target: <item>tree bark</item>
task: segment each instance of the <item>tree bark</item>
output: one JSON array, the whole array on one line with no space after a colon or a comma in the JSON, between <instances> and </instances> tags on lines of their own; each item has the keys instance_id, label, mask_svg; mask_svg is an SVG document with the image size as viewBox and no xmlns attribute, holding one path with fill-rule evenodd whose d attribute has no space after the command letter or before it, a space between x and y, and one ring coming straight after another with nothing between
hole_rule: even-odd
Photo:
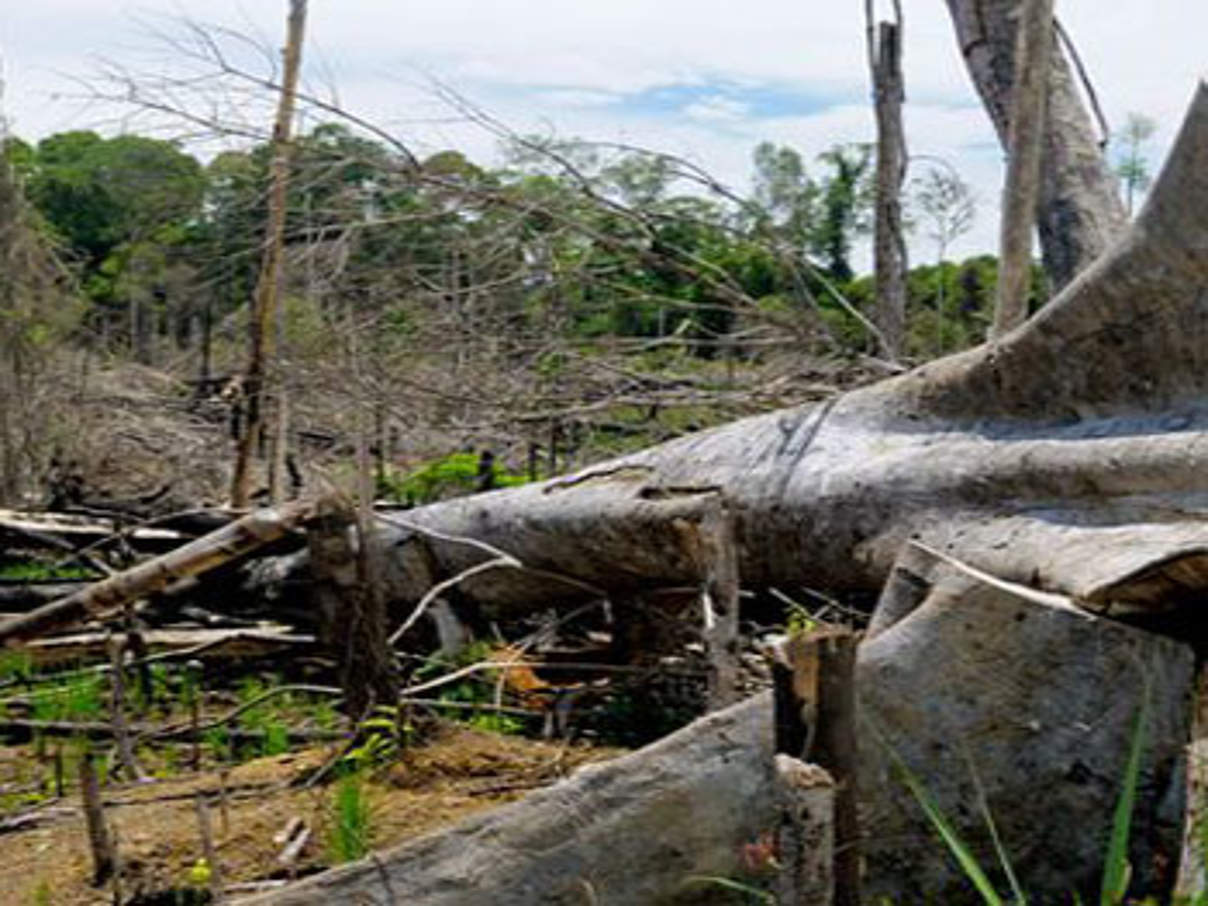
<instances>
[{"instance_id":1,"label":"tree bark","mask_svg":"<svg viewBox=\"0 0 1208 906\"><path fill-rule=\"evenodd\" d=\"M1196 583L1184 570L1208 571L1196 524L1177 515L1208 492L1208 447L1192 441L1208 435L1208 414L1202 404L1208 370L1208 307L1199 302L1208 279L1208 92L1202 86L1151 198L1128 236L1025 326L997 344L942 359L898 377L816 405L753 417L547 482L434 504L407 512L406 527L391 529L395 567L388 572L393 599L415 601L426 591L433 572L399 565L420 562L434 566L439 579L494 557L455 538L477 538L519 559L527 569L493 570L461 582L461 593L489 608L517 610L582 599L603 589L621 594L700 581L699 524L721 498L733 517L742 586L793 585L877 592L904 540L913 536L953 551L992 573L1094 602L1146 604L1163 598L1163 584Z\"/></svg>"},{"instance_id":2,"label":"tree bark","mask_svg":"<svg viewBox=\"0 0 1208 906\"><path fill-rule=\"evenodd\" d=\"M779 816L773 796L770 698L763 694L705 718L644 749L601 764L584 767L558 785L367 859L247 901L247 906L287 906L358 901L441 906L527 906L560 903L593 903L602 906L717 904L721 889L703 878L739 876L744 845L774 832ZM811 831L821 833L831 789L820 777L812 788Z\"/></svg>"},{"instance_id":3,"label":"tree bark","mask_svg":"<svg viewBox=\"0 0 1208 906\"><path fill-rule=\"evenodd\" d=\"M290 0L282 83L273 137L273 156L269 202L269 218L264 255L258 279L250 323L250 353L244 384L247 408L247 420L240 438L233 472L231 498L233 508L247 508L251 490L251 460L262 439L267 379L271 374L272 343L272 325L279 302L284 255L284 236L290 161L292 156L291 131L306 19L307 0Z\"/></svg>"},{"instance_id":4,"label":"tree bark","mask_svg":"<svg viewBox=\"0 0 1208 906\"><path fill-rule=\"evenodd\" d=\"M1027 320L1031 273L1033 224L1038 200L1047 89L1047 72L1053 49L1053 0L1024 0L1019 7L1019 23L1016 36L1015 78L1009 128L1007 169L1002 198L998 279L992 336L998 338Z\"/></svg>"},{"instance_id":5,"label":"tree bark","mask_svg":"<svg viewBox=\"0 0 1208 906\"><path fill-rule=\"evenodd\" d=\"M1060 48L1054 46L1048 76L1048 97L1039 206L1037 217L1045 268L1056 290L1062 289L1125 232L1127 220L1113 173L1095 137L1091 121L1078 95L1070 68ZM1015 0L947 0L960 48L973 81L1005 149L1008 145L1009 115L1015 79Z\"/></svg>"},{"instance_id":6,"label":"tree bark","mask_svg":"<svg viewBox=\"0 0 1208 906\"><path fill-rule=\"evenodd\" d=\"M359 720L375 705L392 706L397 698L398 684L392 654L387 643L384 604L371 564L378 560L364 548L377 542L373 537L355 530L358 520L353 513L344 508L332 507L322 512L308 533L311 570L314 578L314 593L320 613L320 642L335 654L340 666L340 676L349 715Z\"/></svg>"},{"instance_id":7,"label":"tree bark","mask_svg":"<svg viewBox=\"0 0 1208 906\"><path fill-rule=\"evenodd\" d=\"M874 261L876 296L877 324L887 347L883 352L891 361L901 354L905 331L906 279L906 249L902 229L901 192L906 170L906 146L902 118L902 107L905 97L902 57L903 22L900 0L894 2L895 21L874 24L873 0L866 0L865 9L868 54L877 124L876 193L874 239Z\"/></svg>"}]
</instances>

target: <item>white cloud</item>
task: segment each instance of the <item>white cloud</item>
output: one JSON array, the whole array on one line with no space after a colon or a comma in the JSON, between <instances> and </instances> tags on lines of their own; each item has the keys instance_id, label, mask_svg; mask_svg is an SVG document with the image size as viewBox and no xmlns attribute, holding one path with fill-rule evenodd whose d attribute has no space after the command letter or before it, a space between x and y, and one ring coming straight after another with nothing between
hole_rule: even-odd
<instances>
[{"instance_id":1,"label":"white cloud","mask_svg":"<svg viewBox=\"0 0 1208 906\"><path fill-rule=\"evenodd\" d=\"M495 152L496 138L470 125L434 98L426 77L434 76L516 129L639 144L687 156L729 183L745 188L753 145L764 139L797 146L808 161L834 143L872 138L861 4L781 0L606 0L461 0L405 4L380 0L312 3L307 58L312 84L335 83L342 104L401 135L423 153L454 145L489 163ZM1064 0L1058 12L1079 46L1111 122L1136 109L1159 120L1154 156L1165 150L1203 68L1202 35L1208 32L1208 5L1199 0L1106 4L1099 0ZM19 134L31 137L92 124L103 112L53 95L78 90L55 71L87 76L92 54L130 61L136 48L170 58L119 10L92 0L43 0L9 5L0 21L0 47L8 86L4 104ZM911 151L949 159L975 186L982 203L978 226L955 252L993 248L1002 159L965 73L943 2L909 5L906 24L907 128ZM145 0L134 11L167 17L181 12L280 41L285 9L283 0ZM799 112L759 102L762 92L815 98ZM687 85L673 104L643 108L638 101Z\"/></svg>"},{"instance_id":2,"label":"white cloud","mask_svg":"<svg viewBox=\"0 0 1208 906\"><path fill-rule=\"evenodd\" d=\"M682 110L683 114L691 119L724 123L736 123L747 117L751 109L749 104L734 99L719 95L713 95L686 105Z\"/></svg>"}]
</instances>

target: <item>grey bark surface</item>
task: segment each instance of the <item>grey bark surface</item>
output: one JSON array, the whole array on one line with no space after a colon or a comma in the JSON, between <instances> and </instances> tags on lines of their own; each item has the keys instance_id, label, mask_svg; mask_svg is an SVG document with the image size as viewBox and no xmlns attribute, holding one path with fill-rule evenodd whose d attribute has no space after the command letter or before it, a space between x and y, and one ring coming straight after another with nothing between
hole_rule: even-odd
<instances>
[{"instance_id":1,"label":"grey bark surface","mask_svg":"<svg viewBox=\"0 0 1208 906\"><path fill-rule=\"evenodd\" d=\"M898 565L878 608L878 619L859 653L858 688L873 737L861 750L861 789L867 826L865 891L871 903L886 895L896 903L975 903L978 899L924 817L921 808L895 773L891 750L915 773L985 867L997 862L978 802L982 793L1021 885L1034 902L1066 902L1075 890L1086 903L1095 899L1138 708L1148 694L1146 745L1130 842L1134 889L1166 902L1179 852L1182 823L1184 748L1188 735L1195 658L1190 646L1086 613L1064 598L999 581L916 549Z\"/></svg>"},{"instance_id":2,"label":"grey bark surface","mask_svg":"<svg viewBox=\"0 0 1208 906\"><path fill-rule=\"evenodd\" d=\"M906 246L903 238L901 193L906 171L906 145L902 114L905 92L902 64L903 20L900 1L894 3L895 21L874 23L873 0L866 0L865 9L868 54L877 126L875 187L874 262L877 313L876 322L887 347L884 352L892 360L901 353L905 330L906 284Z\"/></svg>"},{"instance_id":3,"label":"grey bark surface","mask_svg":"<svg viewBox=\"0 0 1208 906\"><path fill-rule=\"evenodd\" d=\"M1045 267L1056 288L1061 289L1108 248L1125 230L1127 218L1117 191L1116 179L1096 140L1092 122L1079 96L1070 68L1059 46L1053 48L1049 79L1049 91L1038 225ZM958 41L969 72L1002 143L1006 149L1014 76L1015 0L947 0Z\"/></svg>"},{"instance_id":4,"label":"grey bark surface","mask_svg":"<svg viewBox=\"0 0 1208 906\"><path fill-rule=\"evenodd\" d=\"M1027 320L1031 274L1033 225L1038 202L1041 159L1046 122L1048 70L1054 45L1053 0L1024 0L1019 5L1011 115L1008 131L1008 159L1002 195L998 276L992 336L999 337Z\"/></svg>"},{"instance_id":5,"label":"grey bark surface","mask_svg":"<svg viewBox=\"0 0 1208 906\"><path fill-rule=\"evenodd\" d=\"M395 902L442 906L536 906L542 904L621 906L717 902L717 888L690 882L695 877L714 875L734 877L741 873L741 845L775 831L778 815L772 780L773 763L770 695L763 694L702 719L654 745L606 763L582 768L567 780L515 803L467 820L449 829L402 845L370 859L318 875L280 891L243 901L246 906L287 906L356 901L356 896L392 902L382 878L387 877Z\"/></svg>"}]
</instances>

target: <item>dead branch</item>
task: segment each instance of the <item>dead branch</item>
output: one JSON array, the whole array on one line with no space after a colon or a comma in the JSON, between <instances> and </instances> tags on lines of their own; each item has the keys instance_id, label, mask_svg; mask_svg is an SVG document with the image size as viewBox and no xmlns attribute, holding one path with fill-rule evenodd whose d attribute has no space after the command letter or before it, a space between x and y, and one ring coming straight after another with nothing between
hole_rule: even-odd
<instances>
[{"instance_id":1,"label":"dead branch","mask_svg":"<svg viewBox=\"0 0 1208 906\"><path fill-rule=\"evenodd\" d=\"M165 588L172 582L202 573L278 539L302 523L315 512L317 500L301 500L273 508L255 511L212 533L165 554L101 581L69 596L0 625L0 643L9 645L88 619L106 619L127 602Z\"/></svg>"}]
</instances>

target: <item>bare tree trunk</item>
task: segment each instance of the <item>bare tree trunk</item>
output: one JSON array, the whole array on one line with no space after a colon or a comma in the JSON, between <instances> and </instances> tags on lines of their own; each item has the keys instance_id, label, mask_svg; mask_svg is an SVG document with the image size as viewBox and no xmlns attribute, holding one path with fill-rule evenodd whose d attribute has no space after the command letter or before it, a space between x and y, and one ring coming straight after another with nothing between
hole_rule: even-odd
<instances>
[{"instance_id":1,"label":"bare tree trunk","mask_svg":"<svg viewBox=\"0 0 1208 906\"><path fill-rule=\"evenodd\" d=\"M233 474L231 495L232 507L247 508L251 489L251 459L261 440L264 418L263 411L267 380L270 375L272 354L271 327L279 300L284 256L284 237L289 167L292 154L291 130L305 27L307 0L290 0L287 42L284 55L284 72L273 137L274 152L268 224L264 257L257 284L250 326L250 354L244 385L247 402L247 420L244 433L240 439Z\"/></svg>"},{"instance_id":2,"label":"bare tree trunk","mask_svg":"<svg viewBox=\"0 0 1208 906\"><path fill-rule=\"evenodd\" d=\"M1015 68L1016 73L1009 130L1007 173L1003 192L998 281L992 337L998 338L1026 321L1030 281L1033 223L1038 199L1049 62L1053 51L1053 0L1025 0L1020 5Z\"/></svg>"},{"instance_id":3,"label":"bare tree trunk","mask_svg":"<svg viewBox=\"0 0 1208 906\"><path fill-rule=\"evenodd\" d=\"M100 794L97 775L91 751L84 751L79 762L79 772L82 796L93 863L93 885L98 887L105 883L116 869L117 857L110 835Z\"/></svg>"},{"instance_id":4,"label":"bare tree trunk","mask_svg":"<svg viewBox=\"0 0 1208 906\"><path fill-rule=\"evenodd\" d=\"M384 602L373 566L377 558L376 540L371 533L360 533L358 517L343 506L324 507L308 533L311 567L314 580L314 592L321 614L320 641L334 653L340 665L340 676L349 715L355 720L361 719L375 704L392 704L397 696L397 680L387 638Z\"/></svg>"},{"instance_id":5,"label":"bare tree trunk","mask_svg":"<svg viewBox=\"0 0 1208 906\"><path fill-rule=\"evenodd\" d=\"M1042 168L1038 224L1045 267L1055 288L1060 290L1123 233L1127 223L1113 173L1100 148L1089 116L1078 95L1068 63L1059 48L1054 47L1048 73L1048 99ZM1003 144L1007 148L1015 65L1015 0L947 0L961 50L971 76Z\"/></svg>"},{"instance_id":6,"label":"bare tree trunk","mask_svg":"<svg viewBox=\"0 0 1208 906\"><path fill-rule=\"evenodd\" d=\"M892 359L900 355L904 339L906 291L906 251L901 222L901 191L906 171L906 148L902 117L902 106L905 98L902 59L903 22L900 0L894 2L895 21L874 24L873 0L866 0L865 8L868 56L871 73L877 122L876 207L874 246L877 323L887 347L883 352Z\"/></svg>"}]
</instances>

